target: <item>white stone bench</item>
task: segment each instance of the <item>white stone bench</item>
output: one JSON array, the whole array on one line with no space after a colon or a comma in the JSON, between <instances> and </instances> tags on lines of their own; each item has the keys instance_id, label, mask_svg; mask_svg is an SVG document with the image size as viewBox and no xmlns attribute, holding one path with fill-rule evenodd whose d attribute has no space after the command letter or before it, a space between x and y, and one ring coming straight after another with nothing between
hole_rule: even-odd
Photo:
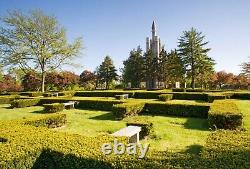
<instances>
[{"instance_id":1,"label":"white stone bench","mask_svg":"<svg viewBox=\"0 0 250 169\"><path fill-rule=\"evenodd\" d=\"M74 108L75 104L79 102L73 101L69 101L71 102L63 103L63 104L66 109L66 107L73 108Z\"/></svg>"},{"instance_id":2,"label":"white stone bench","mask_svg":"<svg viewBox=\"0 0 250 169\"><path fill-rule=\"evenodd\" d=\"M115 95L115 98L120 100L124 99L128 99L129 98L129 94L123 94L119 95Z\"/></svg>"},{"instance_id":3,"label":"white stone bench","mask_svg":"<svg viewBox=\"0 0 250 169\"><path fill-rule=\"evenodd\" d=\"M135 126L130 126L123 128L120 130L112 134L114 136L124 136L128 138L128 142L131 143L139 143L139 132L141 131L141 127Z\"/></svg>"}]
</instances>

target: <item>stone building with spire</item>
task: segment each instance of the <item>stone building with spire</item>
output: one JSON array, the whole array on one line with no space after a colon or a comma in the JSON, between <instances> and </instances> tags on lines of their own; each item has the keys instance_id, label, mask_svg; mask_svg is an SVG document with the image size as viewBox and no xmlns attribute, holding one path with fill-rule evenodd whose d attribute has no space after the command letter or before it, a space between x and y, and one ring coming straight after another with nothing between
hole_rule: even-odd
<instances>
[{"instance_id":1,"label":"stone building with spire","mask_svg":"<svg viewBox=\"0 0 250 169\"><path fill-rule=\"evenodd\" d=\"M148 36L146 39L146 51L147 53L150 49L154 58L155 57L159 58L159 55L162 49L160 38L161 37L157 36L156 31L156 25L154 21L153 20L152 27L152 35L151 40ZM149 89L154 89L158 88L157 82L158 84L157 77L147 76L151 78L146 79L146 88Z\"/></svg>"}]
</instances>

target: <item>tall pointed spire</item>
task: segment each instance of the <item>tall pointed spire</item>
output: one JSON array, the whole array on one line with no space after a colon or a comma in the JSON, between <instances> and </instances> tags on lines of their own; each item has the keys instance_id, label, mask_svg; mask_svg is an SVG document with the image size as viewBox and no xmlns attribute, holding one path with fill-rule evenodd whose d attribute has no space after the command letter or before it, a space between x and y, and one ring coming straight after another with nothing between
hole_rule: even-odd
<instances>
[{"instance_id":1,"label":"tall pointed spire","mask_svg":"<svg viewBox=\"0 0 250 169\"><path fill-rule=\"evenodd\" d=\"M155 21L153 21L152 26L152 31L156 31Z\"/></svg>"}]
</instances>

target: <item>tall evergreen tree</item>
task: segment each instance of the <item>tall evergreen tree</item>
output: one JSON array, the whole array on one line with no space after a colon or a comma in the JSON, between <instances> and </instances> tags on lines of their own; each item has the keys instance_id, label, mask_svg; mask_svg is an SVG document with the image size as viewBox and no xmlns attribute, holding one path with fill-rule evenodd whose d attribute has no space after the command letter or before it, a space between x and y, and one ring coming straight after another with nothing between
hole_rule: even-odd
<instances>
[{"instance_id":1,"label":"tall evergreen tree","mask_svg":"<svg viewBox=\"0 0 250 169\"><path fill-rule=\"evenodd\" d=\"M203 40L205 40L205 36L200 32L193 28L191 28L191 30L183 32L183 36L180 37L178 44L179 50L178 48L179 54L179 55L182 59L184 64L186 73L187 73L188 77L191 77L191 84L192 88L195 88L195 81L198 75L204 73L204 68L207 67L213 67L214 63L214 62L211 58L207 56L207 54L210 50L210 48L208 48L204 47L209 43Z\"/></svg>"},{"instance_id":2,"label":"tall evergreen tree","mask_svg":"<svg viewBox=\"0 0 250 169\"><path fill-rule=\"evenodd\" d=\"M123 75L123 79L125 83L131 83L131 87L134 88L139 88L140 86L140 82L142 82L145 78L143 66L144 66L144 61L142 53L142 50L139 45L137 48L137 50L133 49L130 53L129 58L123 62L124 66L123 70L122 68Z\"/></svg>"},{"instance_id":3,"label":"tall evergreen tree","mask_svg":"<svg viewBox=\"0 0 250 169\"><path fill-rule=\"evenodd\" d=\"M248 77L246 78L250 78L250 61L246 62L245 62L241 65L242 69L242 73ZM250 58L250 57L249 56L249 58Z\"/></svg>"},{"instance_id":4,"label":"tall evergreen tree","mask_svg":"<svg viewBox=\"0 0 250 169\"><path fill-rule=\"evenodd\" d=\"M101 64L97 69L97 77L99 82L104 83L105 83L106 89L109 89L110 87L110 85L113 80L117 80L118 78L117 71L110 56L106 56L104 59L104 60Z\"/></svg>"}]
</instances>

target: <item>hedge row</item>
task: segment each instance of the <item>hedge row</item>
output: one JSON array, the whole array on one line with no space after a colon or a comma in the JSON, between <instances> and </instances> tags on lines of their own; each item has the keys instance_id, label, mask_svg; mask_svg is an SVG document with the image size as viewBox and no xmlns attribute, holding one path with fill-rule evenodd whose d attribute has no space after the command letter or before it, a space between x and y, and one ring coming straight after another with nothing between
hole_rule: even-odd
<instances>
[{"instance_id":1,"label":"hedge row","mask_svg":"<svg viewBox=\"0 0 250 169\"><path fill-rule=\"evenodd\" d=\"M66 119L66 114L47 114L49 115L44 115L40 117L35 117L23 120L22 123L28 125L30 125L38 127L44 127L51 128L60 127L65 125L67 120Z\"/></svg>"},{"instance_id":2,"label":"hedge row","mask_svg":"<svg viewBox=\"0 0 250 169\"><path fill-rule=\"evenodd\" d=\"M134 92L130 91L82 91L80 92L76 92L74 96L85 97L115 97L115 95L129 94L129 98L132 97L134 97Z\"/></svg>"},{"instance_id":3,"label":"hedge row","mask_svg":"<svg viewBox=\"0 0 250 169\"><path fill-rule=\"evenodd\" d=\"M38 104L39 104L40 100L38 99L18 99L20 100L15 100L11 102L11 107L14 108L20 108L34 106Z\"/></svg>"},{"instance_id":4,"label":"hedge row","mask_svg":"<svg viewBox=\"0 0 250 169\"><path fill-rule=\"evenodd\" d=\"M223 100L227 98L228 97L224 94L219 93L213 94L215 93L210 93L209 92L208 97L207 99L209 103L211 103L215 100Z\"/></svg>"},{"instance_id":5,"label":"hedge row","mask_svg":"<svg viewBox=\"0 0 250 169\"><path fill-rule=\"evenodd\" d=\"M46 113L52 113L59 112L64 110L64 104L60 103L53 103L51 104L43 104L45 114Z\"/></svg>"},{"instance_id":6,"label":"hedge row","mask_svg":"<svg viewBox=\"0 0 250 169\"><path fill-rule=\"evenodd\" d=\"M138 121L134 121L128 122L125 124L128 126L137 126L141 127L141 130L139 134L140 139L142 139L148 136L152 136L154 133L153 127L153 123L146 121L140 121L136 120Z\"/></svg>"},{"instance_id":7,"label":"hedge row","mask_svg":"<svg viewBox=\"0 0 250 169\"><path fill-rule=\"evenodd\" d=\"M137 115L143 110L145 103L138 102L138 103L136 102L134 103L129 103L117 104L113 106L112 111L114 115L117 119L122 119L126 117L133 116Z\"/></svg>"},{"instance_id":8,"label":"hedge row","mask_svg":"<svg viewBox=\"0 0 250 169\"><path fill-rule=\"evenodd\" d=\"M208 99L208 94L204 93L193 93L181 92L177 93L178 92L174 93L173 94L173 99L180 100L200 100L207 101Z\"/></svg>"},{"instance_id":9,"label":"hedge row","mask_svg":"<svg viewBox=\"0 0 250 169\"><path fill-rule=\"evenodd\" d=\"M210 127L214 128L223 129L235 129L241 127L242 125L243 114L240 111L237 106L233 101L229 100L217 100L213 102L213 103L210 107L209 113L208 116L208 122L210 126Z\"/></svg>"},{"instance_id":10,"label":"hedge row","mask_svg":"<svg viewBox=\"0 0 250 169\"><path fill-rule=\"evenodd\" d=\"M233 93L233 96L232 94L231 98L236 99L245 99L250 100L250 92L243 92L241 93Z\"/></svg>"},{"instance_id":11,"label":"hedge row","mask_svg":"<svg viewBox=\"0 0 250 169\"><path fill-rule=\"evenodd\" d=\"M192 117L207 118L208 115L209 105L201 104L173 104L166 102L168 103L146 103L144 108L145 112L146 113L152 115L168 115L177 116Z\"/></svg>"},{"instance_id":12,"label":"hedge row","mask_svg":"<svg viewBox=\"0 0 250 169\"><path fill-rule=\"evenodd\" d=\"M2 143L0 143L0 168L8 168L12 169L17 168L59 168L63 169L70 168L180 168L208 168L215 169L220 168L224 169L231 168L248 168L250 160L250 134L246 132L232 131L217 131L208 136L207 142L201 150L200 155L193 155L186 153L170 153L169 151L161 152L148 152L145 159L139 159L135 156L123 155L116 155L112 154L106 156L102 153L100 148L103 143L112 143L115 139L109 136L85 137L80 135L57 132L52 131L45 128L29 126L29 125L19 125L12 123L6 123L0 122L0 131ZM125 142L125 139L119 137L119 142Z\"/></svg>"},{"instance_id":13,"label":"hedge row","mask_svg":"<svg viewBox=\"0 0 250 169\"><path fill-rule=\"evenodd\" d=\"M22 92L19 94L23 96L36 97L43 96L43 93L41 92Z\"/></svg>"},{"instance_id":14,"label":"hedge row","mask_svg":"<svg viewBox=\"0 0 250 169\"><path fill-rule=\"evenodd\" d=\"M18 96L12 95L14 96L1 96L0 99L0 104L9 104L16 99L19 99L21 97L17 95Z\"/></svg>"},{"instance_id":15,"label":"hedge row","mask_svg":"<svg viewBox=\"0 0 250 169\"><path fill-rule=\"evenodd\" d=\"M162 94L158 96L160 101L166 101L174 99L173 98L173 94Z\"/></svg>"}]
</instances>

